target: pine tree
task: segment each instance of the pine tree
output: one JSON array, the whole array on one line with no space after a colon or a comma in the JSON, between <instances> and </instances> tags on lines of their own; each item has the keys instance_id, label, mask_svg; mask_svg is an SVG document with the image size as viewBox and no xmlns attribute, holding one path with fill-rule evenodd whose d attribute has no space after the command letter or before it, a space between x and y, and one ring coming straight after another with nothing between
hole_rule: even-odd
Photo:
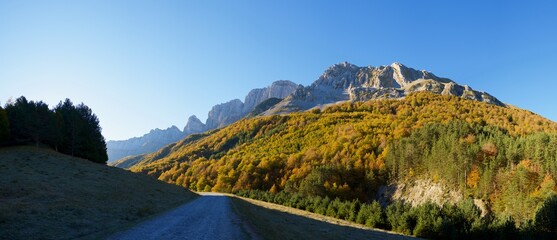
<instances>
[{"instance_id":1,"label":"pine tree","mask_svg":"<svg viewBox=\"0 0 557 240\"><path fill-rule=\"evenodd\" d=\"M82 103L75 107L69 98L58 104L54 110L56 114L61 127L60 132L60 137L57 141L59 150L64 153L85 158L94 162L105 163L108 159L106 151L106 144L104 138L101 133L101 130L98 119L91 109Z\"/></svg>"}]
</instances>

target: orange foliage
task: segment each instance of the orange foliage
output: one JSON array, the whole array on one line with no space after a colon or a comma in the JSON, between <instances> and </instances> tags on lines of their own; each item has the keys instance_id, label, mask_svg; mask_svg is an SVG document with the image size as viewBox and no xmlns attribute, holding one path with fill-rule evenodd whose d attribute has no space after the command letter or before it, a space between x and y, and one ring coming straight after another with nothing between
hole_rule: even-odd
<instances>
[{"instance_id":1,"label":"orange foliage","mask_svg":"<svg viewBox=\"0 0 557 240\"><path fill-rule=\"evenodd\" d=\"M473 165L472 168L471 172L468 175L466 181L467 186L471 188L476 188L478 184L480 178L480 174L479 169L477 166L478 165Z\"/></svg>"}]
</instances>

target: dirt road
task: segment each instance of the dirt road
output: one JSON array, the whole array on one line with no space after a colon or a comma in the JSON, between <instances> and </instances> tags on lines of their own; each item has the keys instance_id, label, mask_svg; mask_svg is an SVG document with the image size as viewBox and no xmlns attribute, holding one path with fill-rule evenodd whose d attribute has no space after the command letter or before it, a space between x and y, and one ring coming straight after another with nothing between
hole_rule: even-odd
<instances>
[{"instance_id":1,"label":"dirt road","mask_svg":"<svg viewBox=\"0 0 557 240\"><path fill-rule=\"evenodd\" d=\"M224 195L218 194L205 194L197 199L155 218L142 223L126 231L120 232L108 238L109 240L130 239L209 239L213 240L236 239L252 239L256 237L249 233L241 221L232 210L230 199Z\"/></svg>"}]
</instances>

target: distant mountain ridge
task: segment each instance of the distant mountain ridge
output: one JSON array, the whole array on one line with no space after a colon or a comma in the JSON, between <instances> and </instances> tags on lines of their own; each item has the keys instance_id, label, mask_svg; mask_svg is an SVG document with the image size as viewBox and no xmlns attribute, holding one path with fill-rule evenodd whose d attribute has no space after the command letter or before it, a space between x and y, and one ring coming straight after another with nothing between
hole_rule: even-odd
<instances>
[{"instance_id":1,"label":"distant mountain ridge","mask_svg":"<svg viewBox=\"0 0 557 240\"><path fill-rule=\"evenodd\" d=\"M456 96L488 103L500 106L505 106L502 102L487 93L474 90L468 86L459 84L447 78L441 78L427 71L410 68L396 62L388 66L373 67L373 66L360 67L347 62L343 62L330 67L315 81L307 87L299 88L291 95L267 111L262 115L274 115L306 110L316 107L321 107L343 101L366 101L371 99L402 98L411 92L428 91L439 94Z\"/></svg>"},{"instance_id":2,"label":"distant mountain ridge","mask_svg":"<svg viewBox=\"0 0 557 240\"><path fill-rule=\"evenodd\" d=\"M280 80L273 82L269 87L253 89L247 94L243 102L237 99L213 106L209 113L205 124L194 115L190 116L186 125L182 131L175 126L162 130L157 128L142 136L124 140L113 141L113 140L107 142L107 151L109 159L109 163L125 157L130 156L153 152L163 147L168 144L175 142L189 135L226 126L244 117L252 112L256 107L259 104L270 98L278 99L282 99L288 96L301 86L287 80Z\"/></svg>"},{"instance_id":3,"label":"distant mountain ridge","mask_svg":"<svg viewBox=\"0 0 557 240\"><path fill-rule=\"evenodd\" d=\"M184 137L184 132L183 132L175 126L173 126L166 129L154 129L140 137L136 137L129 139L125 140L109 141L107 143L107 153L109 158L108 163L113 161L127 156L140 154L155 151L169 143L177 141Z\"/></svg>"}]
</instances>

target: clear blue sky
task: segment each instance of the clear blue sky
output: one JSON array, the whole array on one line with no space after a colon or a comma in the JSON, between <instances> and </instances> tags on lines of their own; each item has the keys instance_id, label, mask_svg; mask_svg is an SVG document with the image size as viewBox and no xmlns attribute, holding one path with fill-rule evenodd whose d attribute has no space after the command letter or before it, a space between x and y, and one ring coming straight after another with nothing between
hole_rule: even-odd
<instances>
[{"instance_id":1,"label":"clear blue sky","mask_svg":"<svg viewBox=\"0 0 557 240\"><path fill-rule=\"evenodd\" d=\"M555 121L557 117L556 71L557 67L557 4L553 1L420 1L413 0L399 1L155 1L29 1L0 1L0 100L2 105L11 97L25 96L29 99L42 100L51 106L68 97L76 103L85 102L100 118L103 133L108 140L123 139L141 135L154 128L164 128L175 125L183 129L189 115L195 114L204 121L211 106L236 98L243 99L250 89L267 86L275 80L286 79L305 85L311 84L329 65L346 61L362 66L388 65L396 61L417 69L424 69L494 95L504 102L530 110Z\"/></svg>"}]
</instances>

